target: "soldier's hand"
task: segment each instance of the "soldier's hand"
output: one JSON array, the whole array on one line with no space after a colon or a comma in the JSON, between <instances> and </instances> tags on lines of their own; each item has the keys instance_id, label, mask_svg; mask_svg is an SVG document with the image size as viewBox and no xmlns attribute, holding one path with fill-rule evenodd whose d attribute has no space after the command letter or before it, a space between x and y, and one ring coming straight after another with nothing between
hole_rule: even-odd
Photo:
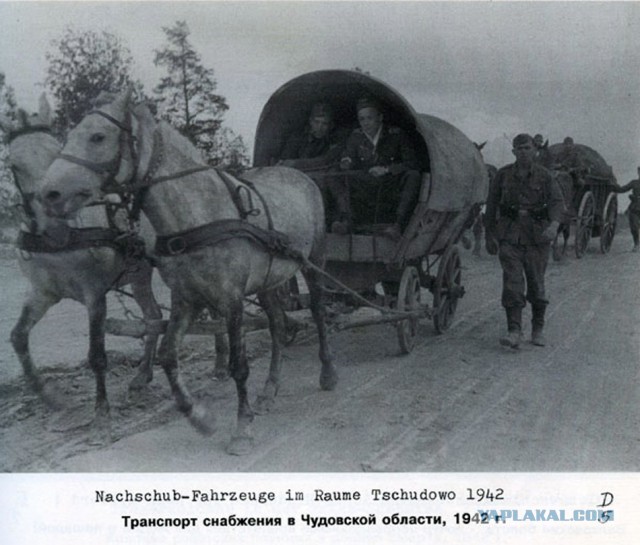
<instances>
[{"instance_id":1,"label":"soldier's hand","mask_svg":"<svg viewBox=\"0 0 640 545\"><path fill-rule=\"evenodd\" d=\"M559 222L555 221L552 221L547 228L543 231L542 236L547 242L552 242L556 237L558 232Z\"/></svg>"},{"instance_id":2,"label":"soldier's hand","mask_svg":"<svg viewBox=\"0 0 640 545\"><path fill-rule=\"evenodd\" d=\"M385 175L389 173L389 169L388 167L380 166L374 166L369 169L369 174L375 177L380 177Z\"/></svg>"},{"instance_id":3,"label":"soldier's hand","mask_svg":"<svg viewBox=\"0 0 640 545\"><path fill-rule=\"evenodd\" d=\"M485 239L485 246L486 250L489 255L497 255L498 251L498 244L495 238L491 236L487 236Z\"/></svg>"}]
</instances>

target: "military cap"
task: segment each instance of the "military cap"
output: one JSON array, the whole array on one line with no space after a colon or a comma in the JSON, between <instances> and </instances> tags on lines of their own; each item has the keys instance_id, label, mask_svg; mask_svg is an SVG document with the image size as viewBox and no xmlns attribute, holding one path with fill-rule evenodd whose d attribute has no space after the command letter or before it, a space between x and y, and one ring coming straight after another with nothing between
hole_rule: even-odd
<instances>
[{"instance_id":1,"label":"military cap","mask_svg":"<svg viewBox=\"0 0 640 545\"><path fill-rule=\"evenodd\" d=\"M574 144L574 141L572 137L567 136L564 140L563 143L568 145L573 144Z\"/></svg>"},{"instance_id":2,"label":"military cap","mask_svg":"<svg viewBox=\"0 0 640 545\"><path fill-rule=\"evenodd\" d=\"M533 139L529 134L525 133L520 133L522 134L519 134L514 138L512 143L514 148L529 143L534 144Z\"/></svg>"},{"instance_id":3,"label":"military cap","mask_svg":"<svg viewBox=\"0 0 640 545\"><path fill-rule=\"evenodd\" d=\"M380 104L376 100L371 97L362 97L357 101L356 106L356 113L363 109L368 108L373 108L380 112L381 112L381 108Z\"/></svg>"},{"instance_id":4,"label":"military cap","mask_svg":"<svg viewBox=\"0 0 640 545\"><path fill-rule=\"evenodd\" d=\"M333 112L329 104L325 103L315 103L311 109L310 118L325 117L323 118L333 119Z\"/></svg>"}]
</instances>

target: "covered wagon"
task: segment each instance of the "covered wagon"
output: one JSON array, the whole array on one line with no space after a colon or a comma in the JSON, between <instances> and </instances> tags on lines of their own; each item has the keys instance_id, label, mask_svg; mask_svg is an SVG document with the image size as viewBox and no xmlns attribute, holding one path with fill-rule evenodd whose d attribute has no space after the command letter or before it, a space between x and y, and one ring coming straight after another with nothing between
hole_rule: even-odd
<instances>
[{"instance_id":1,"label":"covered wagon","mask_svg":"<svg viewBox=\"0 0 640 545\"><path fill-rule=\"evenodd\" d=\"M404 352L410 351L414 343L419 316L432 316L436 330L440 332L448 328L455 312L458 300L463 294L460 259L457 243L465 230L471 226L485 200L488 188L487 171L481 155L473 142L454 126L434 116L416 112L406 99L388 84L359 71L327 70L304 74L284 84L271 95L264 107L257 127L254 152L254 166L275 165L288 135L304 127L313 104L323 102L331 105L339 128L353 131L358 125L355 103L364 95L373 97L382 107L385 123L401 128L409 137L415 148L420 166L421 190L408 224L400 239L389 238L375 229L345 234L327 233L327 273L343 287L360 294L372 295L382 286L387 304L394 310L408 313L397 324L400 346ZM326 176L335 176L339 170L330 166L325 171L308 173L319 182ZM424 302L424 289L433 294L432 308Z\"/></svg>"}]
</instances>

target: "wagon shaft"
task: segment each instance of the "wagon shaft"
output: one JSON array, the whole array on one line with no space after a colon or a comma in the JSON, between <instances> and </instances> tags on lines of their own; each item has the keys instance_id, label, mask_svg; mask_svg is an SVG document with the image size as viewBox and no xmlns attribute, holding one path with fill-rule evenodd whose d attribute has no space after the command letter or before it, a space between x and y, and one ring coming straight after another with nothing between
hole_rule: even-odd
<instances>
[{"instance_id":1,"label":"wagon shaft","mask_svg":"<svg viewBox=\"0 0 640 545\"><path fill-rule=\"evenodd\" d=\"M109 318L106 322L106 332L112 335L137 338L141 338L150 333L164 333L168 324L167 320L162 320L146 323L141 320L135 320L117 319ZM190 327L187 334L192 335L214 335L227 333L227 326L223 319L209 320L211 321L193 323ZM260 316L245 316L243 322L246 331L255 331L268 329L268 321L266 317ZM309 327L307 323L294 318L289 315L287 317L287 328L290 330L300 331Z\"/></svg>"}]
</instances>

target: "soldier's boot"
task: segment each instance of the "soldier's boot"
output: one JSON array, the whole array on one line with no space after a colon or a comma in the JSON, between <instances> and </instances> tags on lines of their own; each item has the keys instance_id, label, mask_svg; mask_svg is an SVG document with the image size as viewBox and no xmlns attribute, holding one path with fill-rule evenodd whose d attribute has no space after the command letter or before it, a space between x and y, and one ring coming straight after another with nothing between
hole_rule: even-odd
<instances>
[{"instance_id":1,"label":"soldier's boot","mask_svg":"<svg viewBox=\"0 0 640 545\"><path fill-rule=\"evenodd\" d=\"M532 330L531 343L537 346L546 346L546 341L545 337L543 333L545 313L546 306L532 306Z\"/></svg>"},{"instance_id":2,"label":"soldier's boot","mask_svg":"<svg viewBox=\"0 0 640 545\"><path fill-rule=\"evenodd\" d=\"M506 335L500 338L500 344L514 349L518 349L522 339L521 324L521 319L522 309L520 308L511 307L506 309L508 331Z\"/></svg>"}]
</instances>

